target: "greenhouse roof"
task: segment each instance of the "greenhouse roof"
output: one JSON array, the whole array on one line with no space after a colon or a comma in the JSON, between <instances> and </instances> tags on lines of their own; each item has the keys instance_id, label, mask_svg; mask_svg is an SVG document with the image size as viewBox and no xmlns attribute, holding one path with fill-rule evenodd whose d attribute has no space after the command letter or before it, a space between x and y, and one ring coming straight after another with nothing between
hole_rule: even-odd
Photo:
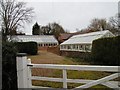
<instances>
[{"instance_id":1,"label":"greenhouse roof","mask_svg":"<svg viewBox=\"0 0 120 90\"><path fill-rule=\"evenodd\" d=\"M113 37L113 34L108 30L103 30L105 31L100 31L94 32L83 34L75 35L70 38L64 42L62 43L61 44L61 45L70 44L92 44L93 40L101 38L107 34L108 33L110 33Z\"/></svg>"},{"instance_id":2,"label":"greenhouse roof","mask_svg":"<svg viewBox=\"0 0 120 90\"><path fill-rule=\"evenodd\" d=\"M53 35L15 35L11 37L13 41L22 42L26 42L33 41L39 43L58 43L58 42Z\"/></svg>"}]
</instances>

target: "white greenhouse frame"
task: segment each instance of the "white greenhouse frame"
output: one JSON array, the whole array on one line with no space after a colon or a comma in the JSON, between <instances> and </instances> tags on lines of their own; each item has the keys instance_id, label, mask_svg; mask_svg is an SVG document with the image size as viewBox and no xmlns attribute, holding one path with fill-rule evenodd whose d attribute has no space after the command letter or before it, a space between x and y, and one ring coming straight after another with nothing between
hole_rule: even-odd
<instances>
[{"instance_id":1,"label":"white greenhouse frame","mask_svg":"<svg viewBox=\"0 0 120 90\"><path fill-rule=\"evenodd\" d=\"M102 38L110 37L114 37L116 35L112 34L109 30L103 30L105 31L100 31L94 32L83 34L75 35L70 38L64 42L60 44L60 50L63 51L74 51L87 52L91 52L92 46L92 42L97 39Z\"/></svg>"}]
</instances>

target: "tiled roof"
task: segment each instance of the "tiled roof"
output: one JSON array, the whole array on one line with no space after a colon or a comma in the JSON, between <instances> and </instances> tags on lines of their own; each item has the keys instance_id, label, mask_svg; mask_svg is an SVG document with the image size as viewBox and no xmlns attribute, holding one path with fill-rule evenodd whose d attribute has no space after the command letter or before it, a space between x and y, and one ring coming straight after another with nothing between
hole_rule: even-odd
<instances>
[{"instance_id":1,"label":"tiled roof","mask_svg":"<svg viewBox=\"0 0 120 90\"><path fill-rule=\"evenodd\" d=\"M67 39L73 35L70 33L63 33L62 35L61 33L59 39Z\"/></svg>"}]
</instances>

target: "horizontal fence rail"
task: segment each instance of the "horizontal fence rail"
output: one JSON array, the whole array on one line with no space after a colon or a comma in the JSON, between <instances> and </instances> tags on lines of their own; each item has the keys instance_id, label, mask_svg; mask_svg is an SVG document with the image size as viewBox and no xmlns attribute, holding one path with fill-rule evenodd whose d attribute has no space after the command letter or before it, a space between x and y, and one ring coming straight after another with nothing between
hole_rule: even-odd
<instances>
[{"instance_id":1,"label":"horizontal fence rail","mask_svg":"<svg viewBox=\"0 0 120 90\"><path fill-rule=\"evenodd\" d=\"M47 81L58 82L62 82L63 84L63 88L66 88L67 90L67 83L80 83L85 84L80 86L79 86L73 89L73 90L80 89L78 88L82 89L89 88L96 85L100 84L106 86L110 88L120 88L118 84L119 84L118 81L110 81L112 80L119 77L119 73L120 73L118 69L119 66L104 66L82 65L65 65L49 64L32 64L30 59L25 58L25 56L23 57L17 57L17 66L18 74L17 72L18 76L18 84L19 88L25 88L23 87L32 88L42 88L38 86L32 86L32 80L38 80ZM110 75L97 80L93 80L77 79L68 79L67 76L67 70L74 70L83 71L81 70L86 71L100 71L111 72L113 73L114 71L114 74L112 74ZM34 76L31 75L31 69L34 68L40 68L51 69L55 69L62 70L63 77L61 78L46 77ZM19 84L23 83L22 84L22 85ZM24 64L22 65L19 64ZM27 81L25 82L22 81ZM47 88L49 87L44 87Z\"/></svg>"},{"instance_id":2,"label":"horizontal fence rail","mask_svg":"<svg viewBox=\"0 0 120 90\"><path fill-rule=\"evenodd\" d=\"M39 80L48 81L59 82L63 82L63 88L67 88L67 83L87 83L87 84L82 86L76 87L76 89L81 88L88 88L98 84L101 84L111 88L120 88L116 85L118 85L118 81L114 81L104 82L118 77L118 73L116 73L110 76L108 76L104 78L97 80L92 80L76 79L67 79L67 74L66 70L77 70L82 71L80 70L89 71L99 71L114 72L118 72L118 66L99 66L83 65L64 65L48 64L29 64L26 66L31 66L31 68L42 68L53 69L57 69L64 70L63 73L63 78L56 78L44 77L32 76L31 79L34 80Z\"/></svg>"},{"instance_id":3,"label":"horizontal fence rail","mask_svg":"<svg viewBox=\"0 0 120 90\"><path fill-rule=\"evenodd\" d=\"M50 64L27 64L27 66L32 66L32 68L42 68L55 69L59 69L64 70L62 69L71 70L78 70L91 71L101 71L114 72L118 72L118 66L101 66L87 65L64 65Z\"/></svg>"}]
</instances>

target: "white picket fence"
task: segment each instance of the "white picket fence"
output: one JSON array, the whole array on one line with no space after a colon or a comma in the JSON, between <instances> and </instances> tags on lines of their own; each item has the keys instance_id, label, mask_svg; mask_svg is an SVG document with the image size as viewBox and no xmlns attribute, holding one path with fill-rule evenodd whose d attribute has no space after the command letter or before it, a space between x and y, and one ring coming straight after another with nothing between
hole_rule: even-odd
<instances>
[{"instance_id":1,"label":"white picket fence","mask_svg":"<svg viewBox=\"0 0 120 90\"><path fill-rule=\"evenodd\" d=\"M63 82L63 88L67 89L67 83L83 83L84 85L79 86L73 89L74 90L79 89L83 89L91 87L96 85L101 84L110 88L116 89L116 88L120 89L118 81L110 81L112 80L119 77L120 71L119 73L118 67L120 66L102 66L80 65L64 65L48 64L32 64L30 59L27 59L27 58L25 54L18 54L17 59L17 68L18 84L18 88L42 88L44 87L32 86L32 80L39 80L46 81L59 82ZM109 72L113 72L115 73L110 75L97 80L92 80L76 79L68 79L67 76L67 70L74 70L83 71L81 70L88 71L102 71ZM58 69L63 71L63 78L59 78L45 77L32 76L31 73L31 69L34 68L43 68L54 69Z\"/></svg>"}]
</instances>

